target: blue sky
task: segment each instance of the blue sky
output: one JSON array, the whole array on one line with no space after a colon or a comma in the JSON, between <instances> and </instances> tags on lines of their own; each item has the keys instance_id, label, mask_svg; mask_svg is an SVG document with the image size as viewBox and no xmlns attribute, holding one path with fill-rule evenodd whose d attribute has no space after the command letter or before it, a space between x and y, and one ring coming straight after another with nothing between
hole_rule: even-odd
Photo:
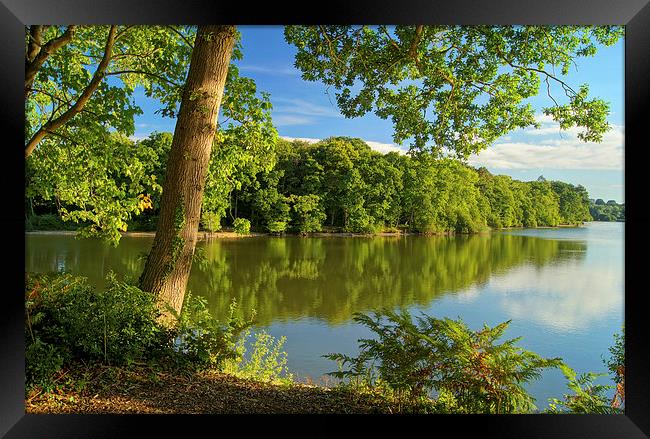
<instances>
[{"instance_id":1,"label":"blue sky","mask_svg":"<svg viewBox=\"0 0 650 439\"><path fill-rule=\"evenodd\" d=\"M576 67L571 70L567 82L576 88L579 84L586 83L590 85L590 95L600 97L610 103L610 113L608 120L612 128L601 143L585 143L576 138L577 130L560 131L559 126L541 114L541 108L550 105L545 93L529 101L538 112L542 128L514 131L501 138L488 149L469 159L471 166L486 166L492 173L509 175L519 180L532 180L543 174L547 179L560 180L585 186L592 198L614 199L619 202L624 202L623 176L624 108L624 43L621 39L615 46L601 48L595 57L578 59ZM374 149L384 152L400 148L392 139L392 122L380 119L372 114L353 119L344 119L336 106L333 90L327 91L324 84L304 81L293 66L295 49L284 41L282 26L240 26L244 58L238 62L241 75L254 79L259 90L270 93L273 110L273 120L281 137L317 140L338 135L363 138ZM156 102L144 97L141 92L136 92L136 103L142 107L144 114L137 117L135 138L142 138L154 131L174 131L175 121L161 117L154 113L158 106Z\"/></svg>"}]
</instances>

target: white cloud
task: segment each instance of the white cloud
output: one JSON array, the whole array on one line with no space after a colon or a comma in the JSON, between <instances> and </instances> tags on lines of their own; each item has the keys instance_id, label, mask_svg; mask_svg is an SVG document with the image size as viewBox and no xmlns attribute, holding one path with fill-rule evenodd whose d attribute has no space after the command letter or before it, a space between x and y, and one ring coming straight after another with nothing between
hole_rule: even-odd
<instances>
[{"instance_id":1,"label":"white cloud","mask_svg":"<svg viewBox=\"0 0 650 439\"><path fill-rule=\"evenodd\" d=\"M533 138L518 142L508 141L500 141L478 154L470 156L469 163L474 166L483 166L504 169L535 169L539 168L566 169L623 170L624 158L624 127L615 124L610 131L604 134L602 143L582 142L576 135L582 130L577 127L562 131L558 139L559 124L547 121L548 115L537 118L544 125L538 130L533 129L524 131L524 136L547 136L555 134L552 138L541 139Z\"/></svg>"},{"instance_id":2,"label":"white cloud","mask_svg":"<svg viewBox=\"0 0 650 439\"><path fill-rule=\"evenodd\" d=\"M365 143L369 145L371 149L379 152L383 154L390 152L397 152L403 155L405 151L394 144L384 143L372 141L364 140ZM322 139L312 138L298 138L292 137L282 136L280 137L284 139L290 141L296 140L303 141L309 143L315 143L320 141Z\"/></svg>"},{"instance_id":3,"label":"white cloud","mask_svg":"<svg viewBox=\"0 0 650 439\"><path fill-rule=\"evenodd\" d=\"M288 98L276 97L278 98L271 98L274 105L274 112L297 114L308 116L333 117L343 118L343 117L335 106L325 106L313 103L302 99L294 98Z\"/></svg>"},{"instance_id":4,"label":"white cloud","mask_svg":"<svg viewBox=\"0 0 650 439\"><path fill-rule=\"evenodd\" d=\"M539 268L532 266L519 267L502 276L494 276L489 283L489 289L498 293L501 306L512 318L531 320L559 331L568 331L583 330L595 322L605 318L613 312L623 312L624 290L620 269L616 264L591 266L578 261L561 266L551 265ZM535 291L530 291L533 284Z\"/></svg>"},{"instance_id":5,"label":"white cloud","mask_svg":"<svg viewBox=\"0 0 650 439\"><path fill-rule=\"evenodd\" d=\"M241 65L237 67L242 71L270 74L283 75L299 75L300 71L294 68L284 66L280 67L276 67L255 65Z\"/></svg>"},{"instance_id":6,"label":"white cloud","mask_svg":"<svg viewBox=\"0 0 650 439\"><path fill-rule=\"evenodd\" d=\"M286 140L288 141L292 141L296 140L305 142L310 143L316 143L320 141L322 139L312 138L298 138L294 137L280 136L281 138Z\"/></svg>"},{"instance_id":7,"label":"white cloud","mask_svg":"<svg viewBox=\"0 0 650 439\"><path fill-rule=\"evenodd\" d=\"M381 153L384 154L391 152L397 152L401 154L405 154L405 151L396 145L394 144L383 143L371 141L365 141L372 149Z\"/></svg>"}]
</instances>

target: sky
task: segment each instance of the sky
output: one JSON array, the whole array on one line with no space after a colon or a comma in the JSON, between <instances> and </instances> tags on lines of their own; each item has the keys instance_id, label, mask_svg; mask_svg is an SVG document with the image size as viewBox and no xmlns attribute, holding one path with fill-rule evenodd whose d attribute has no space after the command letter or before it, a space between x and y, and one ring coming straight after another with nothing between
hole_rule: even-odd
<instances>
[{"instance_id":1,"label":"sky","mask_svg":"<svg viewBox=\"0 0 650 439\"><path fill-rule=\"evenodd\" d=\"M582 184L594 199L624 201L624 40L610 47L600 47L595 57L577 59L566 80L576 90L580 84L588 83L591 96L602 98L610 104L610 113L607 119L612 128L599 143L585 143L577 138L578 129L560 130L558 124L542 114L542 107L550 106L551 100L543 93L529 100L535 110L542 128L518 129L500 138L489 148L469 158L468 163L475 167L485 166L492 174L505 174L522 181L535 180L542 174L547 180L559 180L574 184ZM289 139L299 138L315 141L332 136L358 137L366 141L370 147L381 152L397 150L408 151L408 145L396 145L393 140L393 129L391 121L381 119L371 113L362 117L347 119L340 114L335 101L334 92L321 83L304 81L294 66L295 48L284 41L282 26L240 26L243 59L237 62L241 75L254 79L259 91L268 92L273 106L272 117L280 136ZM145 138L153 131L174 131L175 120L159 116L155 111L160 106L157 102L144 96L142 90L136 90L135 100L145 113L136 117L135 139Z\"/></svg>"}]
</instances>

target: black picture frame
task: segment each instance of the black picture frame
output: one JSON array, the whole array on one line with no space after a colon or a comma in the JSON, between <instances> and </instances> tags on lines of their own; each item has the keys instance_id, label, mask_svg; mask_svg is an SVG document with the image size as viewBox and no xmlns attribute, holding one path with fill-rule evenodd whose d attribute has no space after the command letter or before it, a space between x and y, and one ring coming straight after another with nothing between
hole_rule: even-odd
<instances>
[{"instance_id":1,"label":"black picture frame","mask_svg":"<svg viewBox=\"0 0 650 439\"><path fill-rule=\"evenodd\" d=\"M597 0L586 2L581 0L509 1L450 0L442 2L420 0L382 1L354 1L334 0L321 4L294 4L226 2L201 0L94 1L76 0L0 0L0 35L2 100L0 118L5 126L2 137L4 170L0 174L5 209L0 221L7 237L15 241L8 247L10 256L3 262L6 307L1 319L0 434L8 438L155 436L178 436L198 427L207 428L208 434L220 435L230 426L248 437L254 428L263 434L341 435L384 432L389 424L402 423L402 434L418 426L426 434L451 434L460 438L475 433L481 436L535 438L637 438L650 437L650 351L646 336L650 322L644 302L646 291L636 280L643 281L647 263L643 253L649 241L644 226L650 219L644 209L647 186L644 179L649 156L644 124L650 97L650 7L648 0ZM298 24L409 24L624 24L626 28L625 51L625 189L626 206L625 243L626 409L624 415L513 415L509 416L451 415L430 417L380 416L311 418L259 417L257 423L239 417L210 416L112 415L25 415L24 400L23 279L21 273L24 269L24 195L18 188L24 181L24 155L18 144L24 141L24 101L21 82L24 77L24 25L41 24L189 24L224 23L265 25ZM354 421L343 427L343 421Z\"/></svg>"}]
</instances>

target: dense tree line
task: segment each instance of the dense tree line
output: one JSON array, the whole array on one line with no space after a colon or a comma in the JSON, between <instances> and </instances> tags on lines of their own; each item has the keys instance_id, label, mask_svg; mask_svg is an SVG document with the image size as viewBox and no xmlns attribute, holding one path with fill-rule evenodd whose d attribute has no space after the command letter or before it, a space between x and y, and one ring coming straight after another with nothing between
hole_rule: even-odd
<instances>
[{"instance_id":1,"label":"dense tree line","mask_svg":"<svg viewBox=\"0 0 650 439\"><path fill-rule=\"evenodd\" d=\"M423 233L474 233L492 228L557 226L561 224L578 224L591 219L589 198L585 188L558 181L546 181L542 176L536 181L522 182L503 175L493 175L485 168L475 169L458 160L450 158L435 158L427 154L399 154L395 152L384 154L374 151L363 140L344 137L332 137L314 144L278 139L275 145L253 150L231 142L213 151L207 178L201 220L202 229L213 231L232 224L237 217L250 219L254 230L275 233L291 232L304 233L328 230L362 233L402 230ZM130 230L154 230L160 205L160 185L164 180L166 158L169 152L172 136L168 133L154 133L149 138L136 142L116 135L115 147L131 165L115 167L120 173L109 178L126 192L132 189L131 199L140 200L142 213L130 222ZM84 219L88 214L85 210L65 205L45 201L49 193L39 192L39 188L49 186L42 181L47 173L28 173L28 202L32 209L63 212L72 218ZM107 154L116 157L111 148L106 148Z\"/></svg>"},{"instance_id":2,"label":"dense tree line","mask_svg":"<svg viewBox=\"0 0 650 439\"><path fill-rule=\"evenodd\" d=\"M590 200L590 204L589 207L590 213L594 220L599 221L625 221L625 203L619 204L614 200L609 200L606 202L600 198L595 200Z\"/></svg>"}]
</instances>

